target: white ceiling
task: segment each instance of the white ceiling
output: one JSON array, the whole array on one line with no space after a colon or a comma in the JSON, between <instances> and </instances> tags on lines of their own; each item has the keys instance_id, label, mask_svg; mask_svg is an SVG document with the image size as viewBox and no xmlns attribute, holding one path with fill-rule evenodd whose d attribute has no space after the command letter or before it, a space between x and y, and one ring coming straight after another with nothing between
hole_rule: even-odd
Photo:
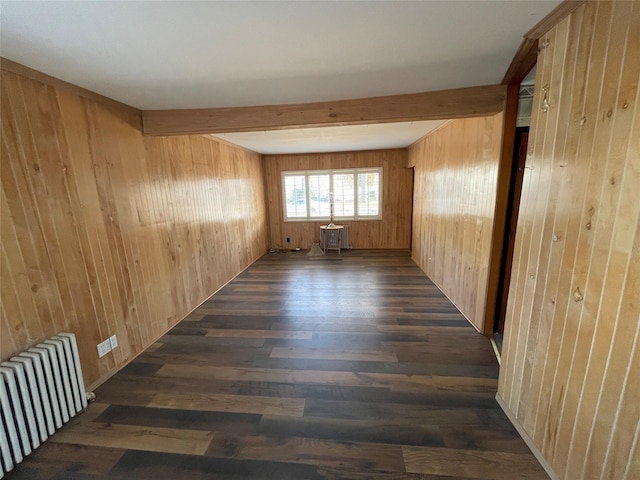
<instances>
[{"instance_id":1,"label":"white ceiling","mask_svg":"<svg viewBox=\"0 0 640 480\"><path fill-rule=\"evenodd\" d=\"M0 52L3 57L141 109L228 107L349 99L499 83L516 51L523 35L561 1L557 0L487 1L445 1L197 1L72 1L1 1ZM386 135L383 127L376 127L380 139Z\"/></svg>"},{"instance_id":2,"label":"white ceiling","mask_svg":"<svg viewBox=\"0 0 640 480\"><path fill-rule=\"evenodd\" d=\"M421 121L419 122L403 122L384 124L378 124L279 130L273 131L232 133L212 135L248 149L264 154L277 154L327 152L369 150L397 148L403 148L413 143L430 131L443 123L443 121Z\"/></svg>"}]
</instances>

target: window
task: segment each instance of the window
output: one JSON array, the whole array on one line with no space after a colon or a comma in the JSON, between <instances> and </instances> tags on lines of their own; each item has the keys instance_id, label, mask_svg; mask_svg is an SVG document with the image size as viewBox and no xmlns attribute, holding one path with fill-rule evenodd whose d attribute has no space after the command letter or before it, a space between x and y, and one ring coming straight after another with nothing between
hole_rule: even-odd
<instances>
[{"instance_id":1,"label":"window","mask_svg":"<svg viewBox=\"0 0 640 480\"><path fill-rule=\"evenodd\" d=\"M362 220L381 219L382 168L361 169L287 172L282 173L284 216L287 221L301 221L329 219L332 199L334 208L334 219L339 220Z\"/></svg>"}]
</instances>

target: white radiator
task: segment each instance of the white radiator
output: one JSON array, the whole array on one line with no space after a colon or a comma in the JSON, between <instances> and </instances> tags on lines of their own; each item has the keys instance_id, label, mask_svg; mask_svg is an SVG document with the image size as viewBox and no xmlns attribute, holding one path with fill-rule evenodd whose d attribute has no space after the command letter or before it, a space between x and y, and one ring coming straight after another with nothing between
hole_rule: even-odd
<instances>
[{"instance_id":1,"label":"white radiator","mask_svg":"<svg viewBox=\"0 0 640 480\"><path fill-rule=\"evenodd\" d=\"M14 465L20 462L65 423L87 406L87 401L75 335L68 333L61 333L48 340L0 364L0 403L1 409L0 422L0 478L13 469Z\"/></svg>"},{"instance_id":2,"label":"white radiator","mask_svg":"<svg viewBox=\"0 0 640 480\"><path fill-rule=\"evenodd\" d=\"M341 249L350 249L348 232L349 228L346 224L343 229L339 230L325 230L326 239L326 243L325 248L334 249L338 249L338 239L340 238ZM322 239L321 240L321 246L322 244Z\"/></svg>"}]
</instances>

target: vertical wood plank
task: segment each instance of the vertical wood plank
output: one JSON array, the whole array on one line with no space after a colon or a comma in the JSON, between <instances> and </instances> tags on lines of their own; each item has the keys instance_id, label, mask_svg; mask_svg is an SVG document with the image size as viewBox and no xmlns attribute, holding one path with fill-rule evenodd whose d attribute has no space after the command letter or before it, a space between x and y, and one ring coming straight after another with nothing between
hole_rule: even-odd
<instances>
[{"instance_id":1,"label":"vertical wood plank","mask_svg":"<svg viewBox=\"0 0 640 480\"><path fill-rule=\"evenodd\" d=\"M497 170L500 153L502 122L502 114L492 116L450 121L427 135L409 148L409 163L414 165L414 198L412 228L412 257L420 267L449 297L478 330L483 331L487 290L488 270L497 182Z\"/></svg>"}]
</instances>

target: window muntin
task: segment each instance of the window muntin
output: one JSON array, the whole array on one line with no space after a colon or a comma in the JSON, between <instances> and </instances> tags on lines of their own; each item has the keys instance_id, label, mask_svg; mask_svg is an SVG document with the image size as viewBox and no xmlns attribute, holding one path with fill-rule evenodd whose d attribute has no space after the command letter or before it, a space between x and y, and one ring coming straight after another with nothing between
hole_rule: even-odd
<instances>
[{"instance_id":1,"label":"window muntin","mask_svg":"<svg viewBox=\"0 0 640 480\"><path fill-rule=\"evenodd\" d=\"M330 206L332 198L334 205L334 219L339 220L370 220L381 219L382 185L382 168L368 168L362 169L284 172L282 176L285 221L306 221L324 219L328 219L330 215Z\"/></svg>"}]
</instances>

